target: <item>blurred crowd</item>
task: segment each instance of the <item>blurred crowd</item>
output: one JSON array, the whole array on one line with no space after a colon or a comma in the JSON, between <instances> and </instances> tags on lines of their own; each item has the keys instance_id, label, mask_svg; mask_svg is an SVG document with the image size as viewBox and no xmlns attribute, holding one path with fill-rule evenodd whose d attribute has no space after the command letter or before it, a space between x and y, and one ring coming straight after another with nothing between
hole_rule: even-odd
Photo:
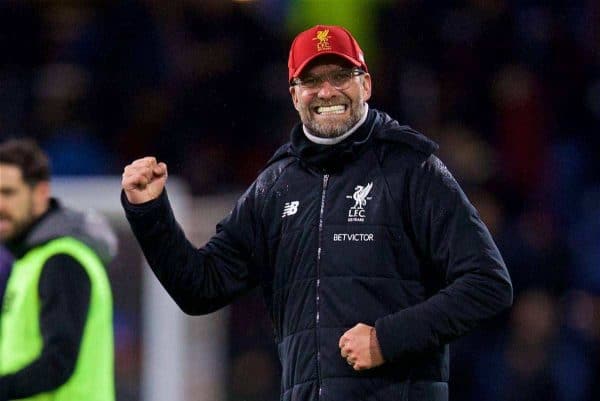
<instances>
[{"instance_id":1,"label":"blurred crowd","mask_svg":"<svg viewBox=\"0 0 600 401\"><path fill-rule=\"evenodd\" d=\"M600 399L600 179L600 2L593 0L329 0L258 0L254 1L188 0L165 2L154 0L34 1L0 0L0 138L26 135L38 139L52 160L55 175L120 174L125 164L137 157L153 154L168 163L170 174L185 177L195 195L243 190L270 156L285 141L297 117L289 99L287 79L287 52L294 33L317 23L346 25L362 44L373 80L373 97L369 104L424 133L442 145L438 154L460 182L494 236L509 268L515 288L515 306L503 316L452 346L451 399L469 401L590 401ZM229 400L275 400L278 396L278 368L266 315L257 293L232 307Z\"/></svg>"}]
</instances>

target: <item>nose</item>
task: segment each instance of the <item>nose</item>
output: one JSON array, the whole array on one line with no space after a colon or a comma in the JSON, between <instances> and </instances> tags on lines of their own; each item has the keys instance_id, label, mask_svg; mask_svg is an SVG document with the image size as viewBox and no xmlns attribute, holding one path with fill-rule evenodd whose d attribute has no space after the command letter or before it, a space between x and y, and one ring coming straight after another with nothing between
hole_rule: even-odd
<instances>
[{"instance_id":1,"label":"nose","mask_svg":"<svg viewBox=\"0 0 600 401\"><path fill-rule=\"evenodd\" d=\"M337 91L337 90L328 80L324 80L324 81L320 87L318 92L317 94L319 98L331 98L331 97L336 95Z\"/></svg>"}]
</instances>

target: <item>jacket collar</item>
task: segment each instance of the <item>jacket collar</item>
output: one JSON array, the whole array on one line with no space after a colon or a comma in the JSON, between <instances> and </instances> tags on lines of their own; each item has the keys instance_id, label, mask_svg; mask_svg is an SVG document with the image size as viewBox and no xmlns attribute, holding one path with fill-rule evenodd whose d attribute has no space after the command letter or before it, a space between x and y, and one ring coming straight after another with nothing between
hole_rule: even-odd
<instances>
[{"instance_id":1,"label":"jacket collar","mask_svg":"<svg viewBox=\"0 0 600 401\"><path fill-rule=\"evenodd\" d=\"M350 161L362 153L374 139L385 142L400 143L427 155L433 154L439 148L436 143L419 132L406 125L402 125L387 114L370 107L365 123L347 139L335 145L320 145L310 142L304 134L302 124L298 123L291 131L291 140L279 148L267 163L265 167L279 160L289 157L294 157L306 164L320 171L340 169L346 163Z\"/></svg>"},{"instance_id":2,"label":"jacket collar","mask_svg":"<svg viewBox=\"0 0 600 401\"><path fill-rule=\"evenodd\" d=\"M346 164L357 157L364 149L366 145L371 139L371 135L376 125L380 122L377 114L370 109L365 120L349 137L334 145L320 144L311 141L304 133L302 124L298 124L292 129L291 136L291 153L297 157L308 166L321 172L330 172L339 171Z\"/></svg>"},{"instance_id":3,"label":"jacket collar","mask_svg":"<svg viewBox=\"0 0 600 401\"><path fill-rule=\"evenodd\" d=\"M382 112L378 112L383 120L382 128L375 134L377 138L383 141L401 143L407 145L415 150L428 155L433 154L439 147L434 141L407 125L401 125L398 121L393 119L387 114Z\"/></svg>"}]
</instances>

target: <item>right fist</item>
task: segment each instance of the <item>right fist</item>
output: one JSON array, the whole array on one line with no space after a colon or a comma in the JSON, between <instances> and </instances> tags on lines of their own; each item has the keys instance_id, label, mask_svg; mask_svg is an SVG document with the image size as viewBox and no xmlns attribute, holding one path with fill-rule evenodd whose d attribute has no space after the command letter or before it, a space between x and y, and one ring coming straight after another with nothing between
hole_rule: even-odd
<instances>
[{"instance_id":1,"label":"right fist","mask_svg":"<svg viewBox=\"0 0 600 401\"><path fill-rule=\"evenodd\" d=\"M163 190L168 176L166 164L162 162L158 163L155 157L146 157L136 160L125 167L122 177L122 187L129 202L133 204L140 204L158 198Z\"/></svg>"}]
</instances>

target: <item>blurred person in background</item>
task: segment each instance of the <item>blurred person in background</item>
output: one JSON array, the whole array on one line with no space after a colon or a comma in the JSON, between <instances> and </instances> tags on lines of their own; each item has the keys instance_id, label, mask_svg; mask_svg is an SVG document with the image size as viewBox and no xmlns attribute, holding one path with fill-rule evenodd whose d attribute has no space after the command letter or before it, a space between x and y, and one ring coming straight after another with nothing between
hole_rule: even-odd
<instances>
[{"instance_id":1,"label":"blurred person in background","mask_svg":"<svg viewBox=\"0 0 600 401\"><path fill-rule=\"evenodd\" d=\"M62 401L88 400L95 401L111 401L115 400L114 387L112 304L112 293L105 266L115 253L116 237L103 219L94 213L81 213L63 207L51 194L49 159L34 141L26 139L13 139L0 143L0 240L12 254L14 259L5 287L0 318L0 400L26 399Z\"/></svg>"},{"instance_id":2,"label":"blurred person in background","mask_svg":"<svg viewBox=\"0 0 600 401\"><path fill-rule=\"evenodd\" d=\"M368 105L373 84L361 48L348 30L338 26L319 25L302 32L293 41L289 55L289 92L301 121L292 129L290 141L277 151L249 189L241 196L231 213L217 227L217 234L200 250L191 244L176 221L166 193L167 165L153 157L139 158L124 168L121 200L132 229L154 273L181 308L188 314L205 314L217 310L257 286L261 285L272 321L282 367L282 401L391 400L448 401L448 344L512 304L512 286L505 264L485 225L445 165L434 154L438 147L433 141Z\"/></svg>"},{"instance_id":3,"label":"blurred person in background","mask_svg":"<svg viewBox=\"0 0 600 401\"><path fill-rule=\"evenodd\" d=\"M559 329L558 316L559 307L553 297L544 290L528 290L516 298L515 305L512 310L510 328L505 343L498 347L491 346L479 356L476 368L480 373L474 378L478 385L478 393L485 401L502 401L506 400L517 401L556 401L565 399L559 397L560 392L553 371L563 357L557 345L557 337Z\"/></svg>"}]
</instances>

